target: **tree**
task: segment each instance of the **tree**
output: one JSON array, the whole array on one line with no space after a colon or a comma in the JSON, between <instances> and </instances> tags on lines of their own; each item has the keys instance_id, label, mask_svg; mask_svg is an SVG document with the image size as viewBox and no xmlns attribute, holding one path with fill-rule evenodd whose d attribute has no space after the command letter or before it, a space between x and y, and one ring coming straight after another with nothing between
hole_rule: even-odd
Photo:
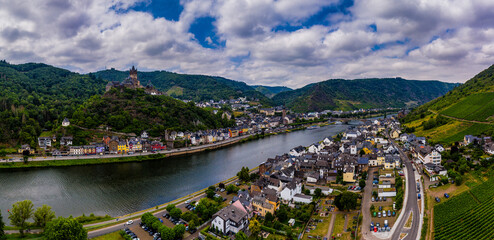
<instances>
[{"instance_id":1,"label":"tree","mask_svg":"<svg viewBox=\"0 0 494 240\"><path fill-rule=\"evenodd\" d=\"M246 234L242 231L238 231L240 232L237 232L235 236L235 240L247 240L248 238Z\"/></svg>"},{"instance_id":2,"label":"tree","mask_svg":"<svg viewBox=\"0 0 494 240\"><path fill-rule=\"evenodd\" d=\"M184 233L185 233L185 226L182 224L178 224L180 225L176 225L173 229L173 231L175 238L176 239L180 239L182 238Z\"/></svg>"},{"instance_id":3,"label":"tree","mask_svg":"<svg viewBox=\"0 0 494 240\"><path fill-rule=\"evenodd\" d=\"M288 213L286 209L284 208L279 208L275 213L275 214L280 222L284 222L288 220Z\"/></svg>"},{"instance_id":4,"label":"tree","mask_svg":"<svg viewBox=\"0 0 494 240\"><path fill-rule=\"evenodd\" d=\"M236 186L232 184L228 185L226 187L227 194L233 193L237 193L239 191L239 187Z\"/></svg>"},{"instance_id":5,"label":"tree","mask_svg":"<svg viewBox=\"0 0 494 240\"><path fill-rule=\"evenodd\" d=\"M170 216L174 218L179 219L181 217L182 213L182 212L179 208L175 208L170 211Z\"/></svg>"},{"instance_id":6,"label":"tree","mask_svg":"<svg viewBox=\"0 0 494 240\"><path fill-rule=\"evenodd\" d=\"M250 180L249 169L248 167L242 167L242 168L237 174L237 178L238 176L239 180L246 182Z\"/></svg>"},{"instance_id":7,"label":"tree","mask_svg":"<svg viewBox=\"0 0 494 240\"><path fill-rule=\"evenodd\" d=\"M210 186L205 192L207 197L211 199L213 198L216 193L215 192L215 188L214 186Z\"/></svg>"},{"instance_id":8,"label":"tree","mask_svg":"<svg viewBox=\"0 0 494 240\"><path fill-rule=\"evenodd\" d=\"M349 210L356 209L357 205L358 194L350 192L346 192L346 191L336 196L334 202L338 209L345 211L345 210Z\"/></svg>"},{"instance_id":9,"label":"tree","mask_svg":"<svg viewBox=\"0 0 494 240\"><path fill-rule=\"evenodd\" d=\"M222 189L226 188L225 187L225 184L221 182L222 183L219 183L218 187Z\"/></svg>"},{"instance_id":10,"label":"tree","mask_svg":"<svg viewBox=\"0 0 494 240\"><path fill-rule=\"evenodd\" d=\"M271 222L275 219L273 215L272 216L271 212L267 212L265 216L265 221L267 222Z\"/></svg>"},{"instance_id":11,"label":"tree","mask_svg":"<svg viewBox=\"0 0 494 240\"><path fill-rule=\"evenodd\" d=\"M316 197L320 197L322 194L322 190L320 188L316 188L314 191L315 198Z\"/></svg>"},{"instance_id":12,"label":"tree","mask_svg":"<svg viewBox=\"0 0 494 240\"><path fill-rule=\"evenodd\" d=\"M30 224L26 221L33 216L33 203L29 200L25 200L23 201L17 202L13 204L12 210L10 212L9 218L11 224L20 228L21 229L19 231L22 237L24 235L24 231L29 225Z\"/></svg>"},{"instance_id":13,"label":"tree","mask_svg":"<svg viewBox=\"0 0 494 240\"><path fill-rule=\"evenodd\" d=\"M82 224L72 218L67 218L60 217L50 222L48 222L45 228L44 235L47 240L64 240L68 239L75 240L87 240L87 230L85 230Z\"/></svg>"},{"instance_id":14,"label":"tree","mask_svg":"<svg viewBox=\"0 0 494 240\"><path fill-rule=\"evenodd\" d=\"M363 189L364 189L366 185L366 181L364 179L360 179L359 182L359 186Z\"/></svg>"},{"instance_id":15,"label":"tree","mask_svg":"<svg viewBox=\"0 0 494 240\"><path fill-rule=\"evenodd\" d=\"M161 238L164 240L173 240L175 237L173 229L170 228L163 225L162 226L159 230L161 234Z\"/></svg>"},{"instance_id":16,"label":"tree","mask_svg":"<svg viewBox=\"0 0 494 240\"><path fill-rule=\"evenodd\" d=\"M261 226L260 222L256 219L252 219L249 225L249 228L251 232L254 236L258 236L258 235L261 230Z\"/></svg>"},{"instance_id":17,"label":"tree","mask_svg":"<svg viewBox=\"0 0 494 240\"><path fill-rule=\"evenodd\" d=\"M4 230L5 225L3 221L3 218L0 210L0 240L2 240L6 239L5 233Z\"/></svg>"},{"instance_id":18,"label":"tree","mask_svg":"<svg viewBox=\"0 0 494 240\"><path fill-rule=\"evenodd\" d=\"M42 207L37 208L37 209L34 213L34 219L35 225L40 227L44 228L48 222L52 221L55 217L55 212L51 210L51 207L47 205L42 205Z\"/></svg>"},{"instance_id":19,"label":"tree","mask_svg":"<svg viewBox=\"0 0 494 240\"><path fill-rule=\"evenodd\" d=\"M359 152L359 154L360 156L365 155L365 150L361 149Z\"/></svg>"},{"instance_id":20,"label":"tree","mask_svg":"<svg viewBox=\"0 0 494 240\"><path fill-rule=\"evenodd\" d=\"M173 209L177 207L173 204L169 204L169 206L168 204L166 208L167 212L171 212L172 208Z\"/></svg>"}]
</instances>

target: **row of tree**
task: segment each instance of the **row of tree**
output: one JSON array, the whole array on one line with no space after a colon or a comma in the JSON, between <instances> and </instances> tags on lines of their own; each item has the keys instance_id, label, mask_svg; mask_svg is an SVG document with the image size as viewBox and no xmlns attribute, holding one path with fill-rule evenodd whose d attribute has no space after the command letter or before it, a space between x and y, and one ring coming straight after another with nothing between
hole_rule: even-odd
<instances>
[{"instance_id":1,"label":"row of tree","mask_svg":"<svg viewBox=\"0 0 494 240\"><path fill-rule=\"evenodd\" d=\"M8 210L9 214L8 219L10 220L10 224L19 228L20 235L24 236L24 231L31 228L32 226L39 227L44 230L43 235L45 239L52 240L72 239L77 240L87 239L87 230L84 229L82 224L75 219L71 217L70 218L56 217L55 213L50 206L44 205L34 210L34 204L29 200L25 200L13 204L12 209ZM0 240L6 239L4 229L5 225L0 212ZM34 223L28 222L31 217L34 221Z\"/></svg>"}]
</instances>

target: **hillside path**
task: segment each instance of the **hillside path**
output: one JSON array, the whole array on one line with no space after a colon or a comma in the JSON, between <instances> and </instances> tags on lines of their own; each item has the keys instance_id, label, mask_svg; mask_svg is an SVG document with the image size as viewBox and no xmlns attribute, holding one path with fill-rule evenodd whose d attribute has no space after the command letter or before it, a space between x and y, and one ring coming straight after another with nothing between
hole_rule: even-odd
<instances>
[{"instance_id":1,"label":"hillside path","mask_svg":"<svg viewBox=\"0 0 494 240\"><path fill-rule=\"evenodd\" d=\"M448 118L464 122L476 123L487 124L494 124L491 122L485 122L481 121L469 120L458 118L446 115L439 113L438 113L435 111L429 109L428 111L436 115L438 115Z\"/></svg>"}]
</instances>

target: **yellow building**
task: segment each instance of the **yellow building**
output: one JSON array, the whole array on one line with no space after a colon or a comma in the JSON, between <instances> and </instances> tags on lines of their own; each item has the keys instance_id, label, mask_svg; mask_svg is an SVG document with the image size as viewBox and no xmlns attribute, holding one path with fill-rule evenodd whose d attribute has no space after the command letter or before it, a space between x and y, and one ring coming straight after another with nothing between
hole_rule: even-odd
<instances>
[{"instance_id":1,"label":"yellow building","mask_svg":"<svg viewBox=\"0 0 494 240\"><path fill-rule=\"evenodd\" d=\"M257 196L253 198L252 202L253 210L257 212L259 215L263 217L269 212L274 215L276 208L276 203L274 204L270 201L265 198L266 197Z\"/></svg>"},{"instance_id":2,"label":"yellow building","mask_svg":"<svg viewBox=\"0 0 494 240\"><path fill-rule=\"evenodd\" d=\"M390 137L391 135L391 138L395 139L399 137L400 132L398 130L394 130L392 131Z\"/></svg>"},{"instance_id":3,"label":"yellow building","mask_svg":"<svg viewBox=\"0 0 494 240\"><path fill-rule=\"evenodd\" d=\"M343 172L343 182L355 183L356 181L354 173L355 171L355 167L353 166L346 166Z\"/></svg>"},{"instance_id":4,"label":"yellow building","mask_svg":"<svg viewBox=\"0 0 494 240\"><path fill-rule=\"evenodd\" d=\"M384 165L385 159L385 157L383 156L378 156L377 159L377 164L380 166Z\"/></svg>"},{"instance_id":5,"label":"yellow building","mask_svg":"<svg viewBox=\"0 0 494 240\"><path fill-rule=\"evenodd\" d=\"M130 150L129 149L125 141L120 141L118 144L118 152L121 153L126 153Z\"/></svg>"}]
</instances>

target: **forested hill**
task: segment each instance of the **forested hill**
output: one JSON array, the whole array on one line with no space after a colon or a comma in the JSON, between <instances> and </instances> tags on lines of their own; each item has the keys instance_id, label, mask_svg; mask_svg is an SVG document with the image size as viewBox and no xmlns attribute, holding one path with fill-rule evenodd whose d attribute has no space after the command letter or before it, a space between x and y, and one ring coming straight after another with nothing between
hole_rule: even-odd
<instances>
[{"instance_id":1,"label":"forested hill","mask_svg":"<svg viewBox=\"0 0 494 240\"><path fill-rule=\"evenodd\" d=\"M485 134L490 135L494 134L494 64L472 78L462 85L454 89L443 96L433 100L415 109L402 120L410 131L414 131L419 135L427 136L434 141L448 143L461 140L464 135L476 135Z\"/></svg>"},{"instance_id":2,"label":"forested hill","mask_svg":"<svg viewBox=\"0 0 494 240\"><path fill-rule=\"evenodd\" d=\"M310 111L337 110L349 110L363 108L401 107L419 105L441 96L458 85L437 81L429 81L407 80L400 78L388 78L376 79L362 79L348 80L336 79L310 84L299 89L279 93L272 98L276 105L284 105L297 112Z\"/></svg>"},{"instance_id":3,"label":"forested hill","mask_svg":"<svg viewBox=\"0 0 494 240\"><path fill-rule=\"evenodd\" d=\"M270 98L277 94L281 92L290 91L293 89L283 86L269 86L255 85L251 86L257 91L260 92L266 96Z\"/></svg>"},{"instance_id":4,"label":"forested hill","mask_svg":"<svg viewBox=\"0 0 494 240\"><path fill-rule=\"evenodd\" d=\"M50 130L60 125L62 121L65 117L70 117L75 109L87 99L96 94L102 94L105 89L106 81L93 75L82 75L44 64L30 63L15 65L0 60L0 143L11 145L15 145L19 143L27 143L36 146L37 138L43 129Z\"/></svg>"},{"instance_id":5,"label":"forested hill","mask_svg":"<svg viewBox=\"0 0 494 240\"><path fill-rule=\"evenodd\" d=\"M229 120L222 118L221 111L217 114L195 106L193 102L185 103L168 96L155 96L146 94L143 90L124 89L123 91L113 89L103 95L94 96L87 101L74 112L72 121L77 125L92 129L102 126L110 126L112 130L120 132L139 134L146 129L153 136L163 136L166 130L173 130L190 131L230 127L234 125L234 120Z\"/></svg>"},{"instance_id":6,"label":"forested hill","mask_svg":"<svg viewBox=\"0 0 494 240\"><path fill-rule=\"evenodd\" d=\"M180 74L164 71L155 71L151 72L138 72L138 77L142 85L147 85L149 82L159 90L165 92L170 96L181 99L200 101L228 99L242 97L247 97L251 99L258 99L265 104L270 104L271 100L245 83L231 80L225 78L201 75L196 75ZM105 70L94 73L97 76L109 81L123 81L128 75L128 71L109 70Z\"/></svg>"}]
</instances>

